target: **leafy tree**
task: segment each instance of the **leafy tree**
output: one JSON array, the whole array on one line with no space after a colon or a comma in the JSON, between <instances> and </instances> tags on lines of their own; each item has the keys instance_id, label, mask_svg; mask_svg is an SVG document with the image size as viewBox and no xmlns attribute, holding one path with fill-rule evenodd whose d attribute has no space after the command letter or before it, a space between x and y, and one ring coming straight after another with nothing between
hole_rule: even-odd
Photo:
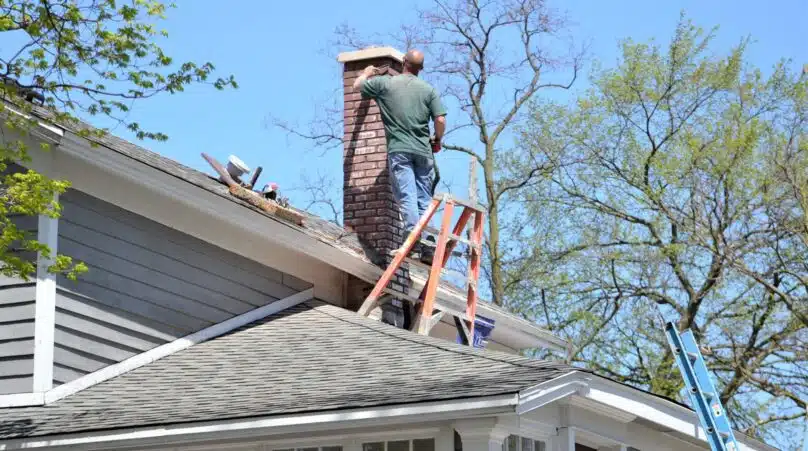
<instances>
[{"instance_id":1,"label":"leafy tree","mask_svg":"<svg viewBox=\"0 0 808 451\"><path fill-rule=\"evenodd\" d=\"M220 90L228 86L237 87L233 77L210 80L214 69L213 64L175 63L154 41L167 33L156 28L155 22L163 18L168 6L157 0L0 0L0 29L4 44L0 57L0 113L4 122L0 132L0 228L0 263L3 275L27 278L35 271L36 265L22 255L38 252L49 259L51 250L16 224L15 215L59 217L60 207L54 196L70 187L68 181L51 179L32 170L20 170L18 165L30 161L29 146L41 120L53 122L94 141L103 137L106 131L83 126L78 116L102 116L124 125L140 139L168 139L163 133L142 129L138 123L126 120L126 114L134 101L149 98L160 93L175 93L194 83L208 83ZM51 271L64 273L71 277L87 269L64 254L52 257ZM45 140L40 146L47 151L50 145Z\"/></svg>"},{"instance_id":2,"label":"leafy tree","mask_svg":"<svg viewBox=\"0 0 808 451\"><path fill-rule=\"evenodd\" d=\"M684 383L674 363L659 317L660 313L682 329L691 328L705 349L708 366L718 378L720 396L737 428L795 449L808 398L808 243L806 229L808 76L793 73L784 60L767 75L745 63L746 39L723 58L709 53L713 33L705 33L683 18L668 48L628 40L622 44L622 59L616 68L596 71L592 87L571 106L546 102L534 104L531 124L523 129L523 142L531 148L531 158L513 164L553 166L552 173L523 193L522 201L529 206L533 230L543 230L532 251L541 270L530 275L541 293L526 292L519 305L535 319L570 337L577 344L569 360L586 364L608 377L678 399Z\"/></svg>"}]
</instances>

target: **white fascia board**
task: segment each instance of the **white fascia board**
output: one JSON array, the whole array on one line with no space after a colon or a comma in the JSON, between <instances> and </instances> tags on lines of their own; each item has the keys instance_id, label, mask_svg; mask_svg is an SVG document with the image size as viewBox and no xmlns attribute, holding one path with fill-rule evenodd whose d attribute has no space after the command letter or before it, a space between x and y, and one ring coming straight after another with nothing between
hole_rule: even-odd
<instances>
[{"instance_id":1,"label":"white fascia board","mask_svg":"<svg viewBox=\"0 0 808 451\"><path fill-rule=\"evenodd\" d=\"M33 135L44 138L52 143L58 144L66 132L63 128L53 124L45 122L42 120L37 120L38 129L30 130ZM16 107L7 102L3 102L3 116L8 116L8 112L22 117L27 120L32 119L31 115L23 113Z\"/></svg>"},{"instance_id":2,"label":"white fascia board","mask_svg":"<svg viewBox=\"0 0 808 451\"><path fill-rule=\"evenodd\" d=\"M205 213L214 221L221 221L252 234L262 230L260 237L271 243L305 255L346 272L368 283L375 284L384 271L351 249L342 248L319 237L306 229L259 213L139 161L112 150L104 151L91 147L87 139L67 132L58 150L66 153L100 170L135 183L155 193ZM567 342L522 319L490 308L484 303L478 303L478 312L497 321L491 338L502 343L515 341L529 347L544 347L556 350L567 350ZM436 308L448 311L464 312L466 300L454 293L439 287ZM425 280L414 277L413 284L420 288L425 284ZM150 218L165 224L166 219ZM239 233L232 233L235 240Z\"/></svg>"},{"instance_id":3,"label":"white fascia board","mask_svg":"<svg viewBox=\"0 0 808 451\"><path fill-rule=\"evenodd\" d=\"M0 408L21 407L43 405L44 403L44 393L22 393L18 394L10 394L0 395Z\"/></svg>"},{"instance_id":4,"label":"white fascia board","mask_svg":"<svg viewBox=\"0 0 808 451\"><path fill-rule=\"evenodd\" d=\"M0 451L13 449L75 447L85 450L98 449L113 449L119 446L146 446L156 444L176 444L207 440L247 439L257 436L275 435L373 426L398 425L409 423L419 423L454 419L460 416L483 415L495 415L503 413L513 413L517 400L516 394L481 398L389 406L366 409L355 409L332 412L278 416L154 427L150 428L124 429L87 433L10 440L0 443Z\"/></svg>"},{"instance_id":5,"label":"white fascia board","mask_svg":"<svg viewBox=\"0 0 808 451\"><path fill-rule=\"evenodd\" d=\"M313 288L306 290L257 308L176 340L157 347L115 364L108 366L50 390L45 393L45 403L49 404L85 389L143 366L207 340L211 339L229 332L245 325L282 311L313 298Z\"/></svg>"},{"instance_id":6,"label":"white fascia board","mask_svg":"<svg viewBox=\"0 0 808 451\"><path fill-rule=\"evenodd\" d=\"M593 377L589 384L589 391L584 396L590 399L630 413L659 425L677 434L693 439L706 442L706 437L698 419L697 413L686 407L634 388L602 377ZM753 451L777 451L777 449L757 440L751 438L735 430L735 435L742 450Z\"/></svg>"}]
</instances>

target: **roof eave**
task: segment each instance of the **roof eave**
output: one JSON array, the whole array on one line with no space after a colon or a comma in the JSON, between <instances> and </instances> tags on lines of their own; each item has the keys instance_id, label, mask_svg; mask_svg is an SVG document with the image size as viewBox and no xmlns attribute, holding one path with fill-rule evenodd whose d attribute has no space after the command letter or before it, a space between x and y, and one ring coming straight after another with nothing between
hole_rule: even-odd
<instances>
[{"instance_id":1,"label":"roof eave","mask_svg":"<svg viewBox=\"0 0 808 451\"><path fill-rule=\"evenodd\" d=\"M254 234L256 230L263 230L261 237L270 242L293 251L299 252L330 265L369 283L375 283L384 271L363 256L350 249L328 241L307 229L239 205L225 195L219 195L112 149L108 152L99 152L97 147L91 147L90 141L67 130L61 129L63 135L58 149L98 169L137 184L150 191L205 213L211 218ZM565 352L568 346L565 341L538 327L514 315L492 308L484 303L479 303L478 313L495 320L496 326L492 334L493 339L502 342L507 341L523 345L518 349L533 348L546 348ZM441 286L436 301L436 308L448 311L465 311L465 299ZM416 290L422 288L426 281L415 279ZM54 126L42 124L51 133ZM222 214L228 210L233 214Z\"/></svg>"},{"instance_id":2,"label":"roof eave","mask_svg":"<svg viewBox=\"0 0 808 451\"><path fill-rule=\"evenodd\" d=\"M80 447L85 450L108 449L112 447L184 444L195 441L238 439L242 440L265 435L269 432L276 434L308 433L346 428L397 425L456 419L461 416L476 415L495 415L513 412L519 400L516 394L412 404L404 404L335 411L236 419L141 428L129 428L73 434L56 435L8 440L0 445L0 450L24 448L67 448Z\"/></svg>"}]
</instances>

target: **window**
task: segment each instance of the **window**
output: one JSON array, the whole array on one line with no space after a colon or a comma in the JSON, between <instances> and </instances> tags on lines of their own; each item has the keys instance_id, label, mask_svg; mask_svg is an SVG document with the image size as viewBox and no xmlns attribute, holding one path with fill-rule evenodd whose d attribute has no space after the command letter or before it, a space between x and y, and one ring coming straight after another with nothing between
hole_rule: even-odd
<instances>
[{"instance_id":1,"label":"window","mask_svg":"<svg viewBox=\"0 0 808 451\"><path fill-rule=\"evenodd\" d=\"M435 442L433 438L426 439L402 440L378 442L362 443L362 451L435 451ZM321 450L325 451L329 450Z\"/></svg>"},{"instance_id":2,"label":"window","mask_svg":"<svg viewBox=\"0 0 808 451\"><path fill-rule=\"evenodd\" d=\"M272 451L342 451L342 446L324 446L320 447L315 447L293 448L289 448L275 449Z\"/></svg>"},{"instance_id":3,"label":"window","mask_svg":"<svg viewBox=\"0 0 808 451\"><path fill-rule=\"evenodd\" d=\"M545 442L515 435L510 435L503 443L503 451L547 451Z\"/></svg>"}]
</instances>

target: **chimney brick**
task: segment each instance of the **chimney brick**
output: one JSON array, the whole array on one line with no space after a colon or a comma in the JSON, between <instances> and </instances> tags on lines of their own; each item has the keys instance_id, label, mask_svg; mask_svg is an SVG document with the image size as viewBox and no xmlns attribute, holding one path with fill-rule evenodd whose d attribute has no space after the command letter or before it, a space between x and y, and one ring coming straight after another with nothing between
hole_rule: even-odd
<instances>
[{"instance_id":1,"label":"chimney brick","mask_svg":"<svg viewBox=\"0 0 808 451\"><path fill-rule=\"evenodd\" d=\"M400 247L404 239L398 211L393 199L387 159L386 140L379 109L373 100L363 100L359 91L352 88L352 84L367 66L388 66L398 73L402 69L401 54L391 49L367 49L362 51L341 54L338 60L344 63L343 79L344 97L344 158L343 162L345 227L357 233L361 243L374 251L373 262L381 267L386 267L391 261L390 251ZM390 287L403 288L402 284L409 286L409 273L404 264L392 281Z\"/></svg>"}]
</instances>

